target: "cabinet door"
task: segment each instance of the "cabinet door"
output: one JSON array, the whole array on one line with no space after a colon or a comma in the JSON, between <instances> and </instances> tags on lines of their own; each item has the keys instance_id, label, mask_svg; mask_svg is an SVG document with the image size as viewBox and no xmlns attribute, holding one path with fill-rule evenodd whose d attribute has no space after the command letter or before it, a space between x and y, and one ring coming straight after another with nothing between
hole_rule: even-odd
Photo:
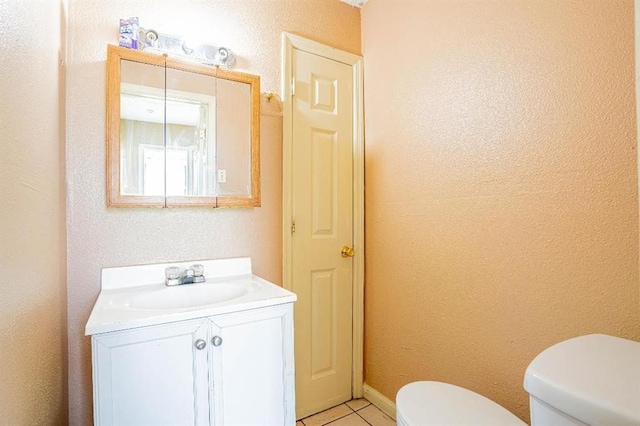
<instances>
[{"instance_id":1,"label":"cabinet door","mask_svg":"<svg viewBox=\"0 0 640 426\"><path fill-rule=\"evenodd\" d=\"M274 425L295 425L294 389L292 303L266 308L220 316L212 317L210 362L212 374L212 399L211 415L216 426L227 425L257 425L261 426ZM218 336L221 340L214 340Z\"/></svg>"},{"instance_id":2,"label":"cabinet door","mask_svg":"<svg viewBox=\"0 0 640 426\"><path fill-rule=\"evenodd\" d=\"M94 394L94 421L96 425L209 425L207 354L207 325L203 319L96 335L92 339ZM201 351L194 346L200 338L206 345Z\"/></svg>"}]
</instances>

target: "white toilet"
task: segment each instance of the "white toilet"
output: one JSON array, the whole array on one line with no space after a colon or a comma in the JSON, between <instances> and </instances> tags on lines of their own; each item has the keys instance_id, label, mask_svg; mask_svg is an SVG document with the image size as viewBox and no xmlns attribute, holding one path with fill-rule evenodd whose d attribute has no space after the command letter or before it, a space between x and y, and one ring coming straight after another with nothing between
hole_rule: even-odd
<instances>
[{"instance_id":1,"label":"white toilet","mask_svg":"<svg viewBox=\"0 0 640 426\"><path fill-rule=\"evenodd\" d=\"M493 401L467 389L445 383L428 381L409 383L401 388L396 397L396 421L398 426L475 425L498 426L527 426L524 422L507 410Z\"/></svg>"},{"instance_id":2,"label":"white toilet","mask_svg":"<svg viewBox=\"0 0 640 426\"><path fill-rule=\"evenodd\" d=\"M557 344L540 353L531 363L525 373L524 387L530 395L531 425L536 426L567 426L571 425L612 426L640 426L640 343L605 335L588 335L571 339ZM403 426L461 425L520 426L527 424L500 405L472 391L449 384L437 382L413 382L401 388L396 397L396 424Z\"/></svg>"}]
</instances>

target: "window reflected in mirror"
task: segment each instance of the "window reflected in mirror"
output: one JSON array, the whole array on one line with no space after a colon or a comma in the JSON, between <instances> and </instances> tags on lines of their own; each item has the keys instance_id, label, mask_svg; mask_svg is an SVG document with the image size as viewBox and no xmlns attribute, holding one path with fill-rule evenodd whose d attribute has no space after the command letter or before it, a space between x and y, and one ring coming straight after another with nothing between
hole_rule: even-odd
<instances>
[{"instance_id":1,"label":"window reflected in mirror","mask_svg":"<svg viewBox=\"0 0 640 426\"><path fill-rule=\"evenodd\" d=\"M216 81L215 77L178 70L166 69L166 130L167 180L166 196L216 196Z\"/></svg>"}]
</instances>

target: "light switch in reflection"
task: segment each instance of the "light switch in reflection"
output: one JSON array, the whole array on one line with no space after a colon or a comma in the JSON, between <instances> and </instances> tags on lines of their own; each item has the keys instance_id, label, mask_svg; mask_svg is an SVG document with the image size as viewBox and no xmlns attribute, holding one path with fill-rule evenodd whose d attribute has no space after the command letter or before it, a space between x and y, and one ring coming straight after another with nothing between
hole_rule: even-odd
<instances>
[{"instance_id":1,"label":"light switch in reflection","mask_svg":"<svg viewBox=\"0 0 640 426\"><path fill-rule=\"evenodd\" d=\"M217 179L218 183L225 183L226 181L226 169L219 169L217 173L218 173Z\"/></svg>"}]
</instances>

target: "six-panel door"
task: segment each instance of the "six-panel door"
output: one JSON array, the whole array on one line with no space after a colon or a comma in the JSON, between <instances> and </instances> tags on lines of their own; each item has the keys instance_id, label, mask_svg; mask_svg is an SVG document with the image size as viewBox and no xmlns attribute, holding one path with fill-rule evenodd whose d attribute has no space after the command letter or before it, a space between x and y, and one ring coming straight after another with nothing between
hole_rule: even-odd
<instances>
[{"instance_id":1,"label":"six-panel door","mask_svg":"<svg viewBox=\"0 0 640 426\"><path fill-rule=\"evenodd\" d=\"M352 398L353 258L342 255L342 248L354 247L354 194L353 189L354 139L354 105L353 68L349 65L293 48L292 71L295 77L295 94L292 98L292 205L295 228L291 242L292 289L299 297L295 308L297 376L297 417L304 417L340 404Z\"/></svg>"},{"instance_id":2,"label":"six-panel door","mask_svg":"<svg viewBox=\"0 0 640 426\"><path fill-rule=\"evenodd\" d=\"M94 421L96 425L150 425L155 424L210 425L209 410L207 351L209 345L207 341L207 328L209 323L202 319L94 335L92 339L94 394ZM206 343L202 351L196 348L196 343Z\"/></svg>"}]
</instances>

